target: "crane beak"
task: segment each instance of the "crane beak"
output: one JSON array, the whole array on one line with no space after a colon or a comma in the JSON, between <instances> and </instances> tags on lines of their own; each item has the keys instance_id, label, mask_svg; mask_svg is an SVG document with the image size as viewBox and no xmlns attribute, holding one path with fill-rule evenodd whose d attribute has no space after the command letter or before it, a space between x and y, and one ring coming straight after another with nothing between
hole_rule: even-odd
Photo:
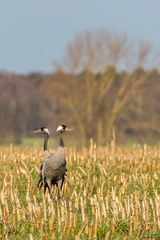
<instances>
[{"instance_id":1,"label":"crane beak","mask_svg":"<svg viewBox=\"0 0 160 240\"><path fill-rule=\"evenodd\" d=\"M36 129L38 130L35 130L31 133L41 133L41 129Z\"/></svg>"},{"instance_id":2,"label":"crane beak","mask_svg":"<svg viewBox=\"0 0 160 240\"><path fill-rule=\"evenodd\" d=\"M70 128L66 128L65 131L68 132L74 131L74 130Z\"/></svg>"}]
</instances>

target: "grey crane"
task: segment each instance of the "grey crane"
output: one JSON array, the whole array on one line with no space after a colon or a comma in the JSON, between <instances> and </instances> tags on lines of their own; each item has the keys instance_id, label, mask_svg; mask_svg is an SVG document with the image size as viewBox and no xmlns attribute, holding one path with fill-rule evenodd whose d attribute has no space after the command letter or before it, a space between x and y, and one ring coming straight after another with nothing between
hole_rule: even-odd
<instances>
[{"instance_id":1,"label":"grey crane","mask_svg":"<svg viewBox=\"0 0 160 240\"><path fill-rule=\"evenodd\" d=\"M65 125L61 125L57 127L57 133L59 137L59 145L57 151L53 154L49 154L47 147L46 148L48 141L49 137L49 133L48 136L45 132L44 137L45 135L44 142L44 146L45 146L44 150L46 150L45 159L42 165L41 173L40 177L39 182L42 182L42 184L44 187L44 193L46 192L46 188L48 188L49 193L51 198L52 198L51 188L52 184L53 186L56 185L58 193L57 196L58 203L60 199L60 191L62 188L64 182L67 169L66 168L65 150L64 147L65 147L62 135L65 132L69 132L73 130L71 129L70 129ZM36 130L35 133L42 131L40 130Z\"/></svg>"},{"instance_id":2,"label":"grey crane","mask_svg":"<svg viewBox=\"0 0 160 240\"><path fill-rule=\"evenodd\" d=\"M47 127L41 127L41 128L34 131L32 132L35 133L40 133L44 135L44 143L43 147L44 153L44 160L40 166L40 171L39 180L37 185L39 189L41 188L43 184L42 173L43 162L46 160L49 155L51 155L48 150L48 145L49 135L49 131Z\"/></svg>"}]
</instances>

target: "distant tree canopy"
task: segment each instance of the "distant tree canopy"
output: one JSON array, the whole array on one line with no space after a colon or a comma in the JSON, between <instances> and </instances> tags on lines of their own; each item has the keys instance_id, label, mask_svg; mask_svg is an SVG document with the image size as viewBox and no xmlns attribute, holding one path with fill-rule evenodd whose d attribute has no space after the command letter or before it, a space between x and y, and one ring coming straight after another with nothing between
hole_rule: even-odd
<instances>
[{"instance_id":1,"label":"distant tree canopy","mask_svg":"<svg viewBox=\"0 0 160 240\"><path fill-rule=\"evenodd\" d=\"M129 141L148 142L158 142L160 135L160 75L156 68L151 70L147 69L147 63L153 55L151 45L142 41L138 44L134 44L124 35L120 35L104 31L98 31L96 32L85 32L78 34L68 46L64 58L60 63L56 63L56 71L51 75L45 75L37 73L32 73L27 76L5 73L0 73L0 118L1 126L0 130L1 138L1 142L19 142L23 136L31 136L32 130L43 125L48 126L55 129L57 124L62 123L73 126L76 130L74 135L78 140L86 143L91 137L99 144L104 144L112 139L112 133L115 132L116 138L119 143L124 143Z\"/></svg>"},{"instance_id":2,"label":"distant tree canopy","mask_svg":"<svg viewBox=\"0 0 160 240\"><path fill-rule=\"evenodd\" d=\"M58 72L50 76L41 76L41 80L34 81L27 76L22 76L10 74L0 74L0 118L1 126L0 130L1 138L1 142L20 142L21 138L25 136L32 136L31 131L43 125L54 129L60 123L65 123L72 126L76 129L74 136L80 140L86 141L92 138L100 144L105 143L112 138L112 132L114 128L116 136L118 142L123 143L127 141L150 142L155 142L159 140L160 134L160 74L155 70L145 71L141 69L137 69L129 74L125 72L118 72L113 68L109 68L102 74L95 74L88 72L84 72L80 74L73 74Z\"/></svg>"}]
</instances>

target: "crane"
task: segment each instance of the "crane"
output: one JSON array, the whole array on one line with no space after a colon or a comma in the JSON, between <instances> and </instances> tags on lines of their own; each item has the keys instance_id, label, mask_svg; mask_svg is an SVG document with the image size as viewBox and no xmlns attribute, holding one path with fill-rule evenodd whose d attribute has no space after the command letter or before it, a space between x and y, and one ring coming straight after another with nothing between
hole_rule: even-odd
<instances>
[{"instance_id":1,"label":"crane","mask_svg":"<svg viewBox=\"0 0 160 240\"><path fill-rule=\"evenodd\" d=\"M57 127L57 133L59 137L59 145L57 151L53 154L49 154L47 147L48 140L50 135L43 132L44 136L44 150L48 152L45 153L45 159L42 165L40 180L41 179L43 180L39 181L41 180L38 181L43 183L42 184L44 187L44 192L45 194L47 187L49 192L50 198L52 198L51 188L52 184L53 186L56 185L58 193L57 194L57 199L59 203L60 197L60 190L62 189L65 178L66 173L67 169L66 168L65 149L64 140L63 142L62 134L65 132L69 132L73 130L69 128L64 124ZM41 129L34 131L36 133L41 132L42 127Z\"/></svg>"},{"instance_id":2,"label":"crane","mask_svg":"<svg viewBox=\"0 0 160 240\"><path fill-rule=\"evenodd\" d=\"M48 156L51 155L48 150L48 146L49 134L50 136L49 131L47 127L41 127L41 128L34 131L32 132L35 133L40 133L44 135L44 143L43 147L44 153L44 159L43 163L45 160L45 158L46 160ZM42 187L43 184L42 173L43 162L40 166L40 171L38 184L37 185L39 189Z\"/></svg>"}]
</instances>

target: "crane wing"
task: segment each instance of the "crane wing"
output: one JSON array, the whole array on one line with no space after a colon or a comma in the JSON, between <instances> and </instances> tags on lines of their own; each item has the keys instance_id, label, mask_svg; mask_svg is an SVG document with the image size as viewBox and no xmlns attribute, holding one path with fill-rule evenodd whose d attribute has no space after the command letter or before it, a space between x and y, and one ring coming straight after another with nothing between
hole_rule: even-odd
<instances>
[{"instance_id":1,"label":"crane wing","mask_svg":"<svg viewBox=\"0 0 160 240\"><path fill-rule=\"evenodd\" d=\"M53 178L55 181L59 181L58 180L63 178L65 174L66 170L66 160L63 158L59 157L55 154L51 155L48 159L46 159L43 165L42 172L43 172L43 176L50 179L52 182Z\"/></svg>"}]
</instances>

